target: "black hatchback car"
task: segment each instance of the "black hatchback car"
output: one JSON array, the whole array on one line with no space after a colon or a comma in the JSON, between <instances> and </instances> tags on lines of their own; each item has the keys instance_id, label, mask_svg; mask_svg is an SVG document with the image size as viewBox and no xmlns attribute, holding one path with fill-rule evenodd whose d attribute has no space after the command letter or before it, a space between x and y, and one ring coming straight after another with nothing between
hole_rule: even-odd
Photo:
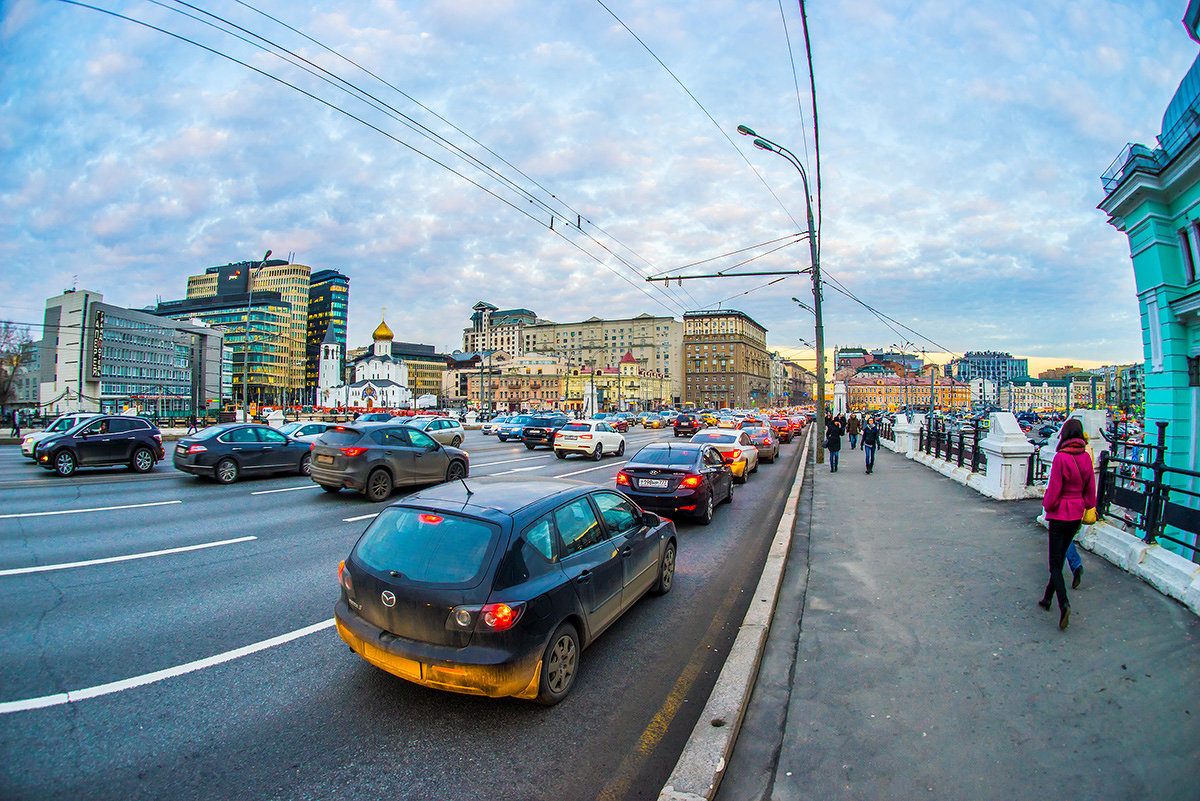
<instances>
[{"instance_id":1,"label":"black hatchback car","mask_svg":"<svg viewBox=\"0 0 1200 801\"><path fill-rule=\"evenodd\" d=\"M173 462L176 469L190 474L211 477L221 484L233 484L241 475L287 472L308 475L310 465L310 442L293 439L275 428L260 424L231 423L215 425L179 440L174 449Z\"/></svg>"},{"instance_id":2,"label":"black hatchback car","mask_svg":"<svg viewBox=\"0 0 1200 801\"><path fill-rule=\"evenodd\" d=\"M455 692L493 697L514 696L550 705L566 697L576 678L581 651L647 592L662 594L671 589L675 572L677 540L674 524L644 511L619 492L569 480L516 480L496 478L444 484L415 493L381 511L338 567L342 594L334 609L337 631L356 653L379 668L417 684Z\"/></svg>"},{"instance_id":3,"label":"black hatchback car","mask_svg":"<svg viewBox=\"0 0 1200 801\"><path fill-rule=\"evenodd\" d=\"M682 435L690 437L703 428L703 423L697 415L689 413L682 413L674 418L673 427L673 433L676 438Z\"/></svg>"},{"instance_id":4,"label":"black hatchback car","mask_svg":"<svg viewBox=\"0 0 1200 801\"><path fill-rule=\"evenodd\" d=\"M691 442L684 444L662 442L648 444L630 459L616 477L616 487L645 508L665 514L689 513L706 526L711 522L715 504L732 503L733 481L731 469L715 446Z\"/></svg>"},{"instance_id":5,"label":"black hatchback car","mask_svg":"<svg viewBox=\"0 0 1200 801\"><path fill-rule=\"evenodd\" d=\"M102 415L90 418L66 431L43 439L36 444L33 457L38 465L61 476L70 476L79 467L126 465L136 472L149 472L164 455L160 430L143 418L124 415Z\"/></svg>"},{"instance_id":6,"label":"black hatchback car","mask_svg":"<svg viewBox=\"0 0 1200 801\"><path fill-rule=\"evenodd\" d=\"M534 415L524 426L521 430L520 437L526 448L532 450L539 445L552 448L556 433L569 422L569 418L564 415Z\"/></svg>"}]
</instances>

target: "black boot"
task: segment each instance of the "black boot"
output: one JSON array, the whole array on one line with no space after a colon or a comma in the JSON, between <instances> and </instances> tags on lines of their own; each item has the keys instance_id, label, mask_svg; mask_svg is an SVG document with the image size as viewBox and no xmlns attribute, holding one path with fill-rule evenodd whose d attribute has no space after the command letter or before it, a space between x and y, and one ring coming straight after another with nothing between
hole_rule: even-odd
<instances>
[{"instance_id":1,"label":"black boot","mask_svg":"<svg viewBox=\"0 0 1200 801\"><path fill-rule=\"evenodd\" d=\"M1083 568L1081 565L1079 568L1073 571L1073 579L1071 587L1073 589L1078 589L1081 583L1083 572Z\"/></svg>"}]
</instances>

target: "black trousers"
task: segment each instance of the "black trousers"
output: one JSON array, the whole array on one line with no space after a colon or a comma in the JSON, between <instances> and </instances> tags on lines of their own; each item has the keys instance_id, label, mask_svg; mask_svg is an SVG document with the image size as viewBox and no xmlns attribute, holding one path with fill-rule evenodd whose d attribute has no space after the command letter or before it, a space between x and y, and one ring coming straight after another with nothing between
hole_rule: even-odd
<instances>
[{"instance_id":1,"label":"black trousers","mask_svg":"<svg viewBox=\"0 0 1200 801\"><path fill-rule=\"evenodd\" d=\"M1063 567L1067 549L1082 525L1080 520L1066 521L1049 519L1048 548L1048 556L1050 579L1044 594L1044 600L1049 601L1053 595L1057 596L1058 603L1060 610L1069 607L1069 601L1063 576Z\"/></svg>"}]
</instances>

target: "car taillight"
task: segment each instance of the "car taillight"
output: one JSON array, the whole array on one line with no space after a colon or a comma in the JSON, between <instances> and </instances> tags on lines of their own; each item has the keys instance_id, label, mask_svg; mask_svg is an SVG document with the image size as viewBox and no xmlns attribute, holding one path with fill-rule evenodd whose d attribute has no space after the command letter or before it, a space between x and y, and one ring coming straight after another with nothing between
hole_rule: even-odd
<instances>
[{"instance_id":1,"label":"car taillight","mask_svg":"<svg viewBox=\"0 0 1200 801\"><path fill-rule=\"evenodd\" d=\"M161 444L162 440L161 434L159 433L155 433L157 434L152 434L152 436L155 440Z\"/></svg>"},{"instance_id":2,"label":"car taillight","mask_svg":"<svg viewBox=\"0 0 1200 801\"><path fill-rule=\"evenodd\" d=\"M505 603L493 603L480 606L459 606L452 609L446 623L446 628L461 631L481 630L495 632L511 629L521 617L525 604L521 602L510 605Z\"/></svg>"},{"instance_id":3,"label":"car taillight","mask_svg":"<svg viewBox=\"0 0 1200 801\"><path fill-rule=\"evenodd\" d=\"M702 476L698 475L689 475L682 480L679 485L680 488L696 488L702 484L703 480Z\"/></svg>"},{"instance_id":4,"label":"car taillight","mask_svg":"<svg viewBox=\"0 0 1200 801\"><path fill-rule=\"evenodd\" d=\"M624 471L620 471L617 475L616 480L617 485L624 486L630 486L630 482L629 477Z\"/></svg>"},{"instance_id":5,"label":"car taillight","mask_svg":"<svg viewBox=\"0 0 1200 801\"><path fill-rule=\"evenodd\" d=\"M723 452L722 454L723 460L727 463L732 463L736 462L741 455L741 451L739 449L738 451L728 452Z\"/></svg>"},{"instance_id":6,"label":"car taillight","mask_svg":"<svg viewBox=\"0 0 1200 801\"><path fill-rule=\"evenodd\" d=\"M192 444L187 450L187 454L194 454L204 452L208 450L205 446L198 444Z\"/></svg>"},{"instance_id":7,"label":"car taillight","mask_svg":"<svg viewBox=\"0 0 1200 801\"><path fill-rule=\"evenodd\" d=\"M348 596L352 596L353 592L353 587L352 580L349 573L345 567L345 562L344 560L339 563L338 570L338 577L339 583Z\"/></svg>"},{"instance_id":8,"label":"car taillight","mask_svg":"<svg viewBox=\"0 0 1200 801\"><path fill-rule=\"evenodd\" d=\"M364 447L344 447L339 449L339 451L348 457L356 457L366 452L368 448Z\"/></svg>"},{"instance_id":9,"label":"car taillight","mask_svg":"<svg viewBox=\"0 0 1200 801\"><path fill-rule=\"evenodd\" d=\"M594 437L590 434L584 434L579 436L580 439L589 440L593 438Z\"/></svg>"}]
</instances>

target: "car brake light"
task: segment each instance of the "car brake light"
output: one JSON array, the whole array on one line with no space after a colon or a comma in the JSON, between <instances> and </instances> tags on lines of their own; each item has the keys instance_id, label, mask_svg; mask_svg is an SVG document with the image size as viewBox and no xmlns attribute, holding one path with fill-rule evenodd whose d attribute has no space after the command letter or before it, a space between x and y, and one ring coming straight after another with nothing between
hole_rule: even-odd
<instances>
[{"instance_id":1,"label":"car brake light","mask_svg":"<svg viewBox=\"0 0 1200 801\"><path fill-rule=\"evenodd\" d=\"M467 631L475 629L499 632L512 628L521 617L525 604L522 602L511 605L504 603L494 603L481 606L460 606L452 608L446 624L446 628Z\"/></svg>"},{"instance_id":2,"label":"car brake light","mask_svg":"<svg viewBox=\"0 0 1200 801\"><path fill-rule=\"evenodd\" d=\"M732 463L738 460L741 454L740 450L736 452L726 452L722 453L722 457L726 463Z\"/></svg>"},{"instance_id":3,"label":"car brake light","mask_svg":"<svg viewBox=\"0 0 1200 801\"><path fill-rule=\"evenodd\" d=\"M204 452L208 450L205 446L198 444L193 444L187 449L187 454L194 454Z\"/></svg>"},{"instance_id":4,"label":"car brake light","mask_svg":"<svg viewBox=\"0 0 1200 801\"><path fill-rule=\"evenodd\" d=\"M344 447L339 449L341 453L349 457L356 457L366 452L368 448L364 447Z\"/></svg>"},{"instance_id":5,"label":"car brake light","mask_svg":"<svg viewBox=\"0 0 1200 801\"><path fill-rule=\"evenodd\" d=\"M338 577L339 583L348 596L353 596L353 584L349 573L345 568L345 562L344 560L339 563L338 570Z\"/></svg>"},{"instance_id":6,"label":"car brake light","mask_svg":"<svg viewBox=\"0 0 1200 801\"><path fill-rule=\"evenodd\" d=\"M347 429L343 426L336 426L335 429L337 431L344 431Z\"/></svg>"},{"instance_id":7,"label":"car brake light","mask_svg":"<svg viewBox=\"0 0 1200 801\"><path fill-rule=\"evenodd\" d=\"M433 525L439 524L443 521L443 517L433 514L421 514L419 518L421 522Z\"/></svg>"},{"instance_id":8,"label":"car brake light","mask_svg":"<svg viewBox=\"0 0 1200 801\"><path fill-rule=\"evenodd\" d=\"M590 434L584 434L579 436L579 438L585 440L589 440L593 438L594 437Z\"/></svg>"},{"instance_id":9,"label":"car brake light","mask_svg":"<svg viewBox=\"0 0 1200 801\"><path fill-rule=\"evenodd\" d=\"M623 486L630 486L629 476L623 471L621 471L617 474L616 481L617 484Z\"/></svg>"},{"instance_id":10,"label":"car brake light","mask_svg":"<svg viewBox=\"0 0 1200 801\"><path fill-rule=\"evenodd\" d=\"M161 434L159 433L157 434L152 434L152 436L155 440L161 444L162 440Z\"/></svg>"},{"instance_id":11,"label":"car brake light","mask_svg":"<svg viewBox=\"0 0 1200 801\"><path fill-rule=\"evenodd\" d=\"M689 475L682 480L679 485L682 488L694 488L700 486L703 480L702 476L698 475Z\"/></svg>"}]
</instances>

